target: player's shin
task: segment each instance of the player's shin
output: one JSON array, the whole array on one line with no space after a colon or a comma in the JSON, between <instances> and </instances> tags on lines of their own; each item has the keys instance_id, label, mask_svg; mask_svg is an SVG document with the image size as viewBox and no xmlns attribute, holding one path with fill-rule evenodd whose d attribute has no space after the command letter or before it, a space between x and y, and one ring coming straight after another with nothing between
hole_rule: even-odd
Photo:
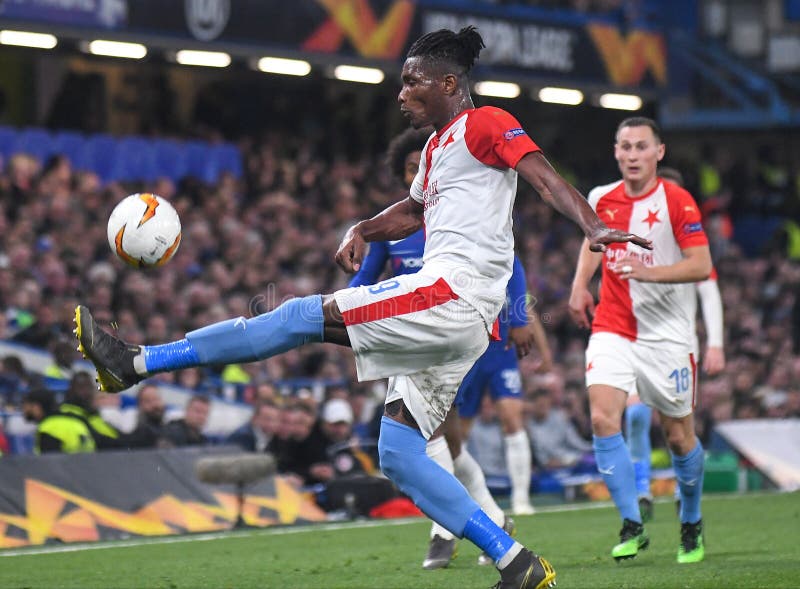
<instances>
[{"instance_id":1,"label":"player's shin","mask_svg":"<svg viewBox=\"0 0 800 589\"><path fill-rule=\"evenodd\" d=\"M621 432L613 435L604 437L594 436L593 445L598 469L622 518L641 523L641 518L638 506L633 464L630 455Z\"/></svg>"},{"instance_id":2,"label":"player's shin","mask_svg":"<svg viewBox=\"0 0 800 589\"><path fill-rule=\"evenodd\" d=\"M501 569L508 565L523 547L517 543L480 508L454 476L442 469L427 456L425 439L418 430L383 417L379 442L379 453L383 472L429 517L445 527L458 537L466 537L489 554Z\"/></svg>"},{"instance_id":3,"label":"player's shin","mask_svg":"<svg viewBox=\"0 0 800 589\"><path fill-rule=\"evenodd\" d=\"M492 496L487 486L484 474L476 460L468 451L466 445L463 445L458 457L454 458L454 474L463 485L485 513L499 526L503 526L505 517L503 512Z\"/></svg>"},{"instance_id":4,"label":"player's shin","mask_svg":"<svg viewBox=\"0 0 800 589\"><path fill-rule=\"evenodd\" d=\"M650 497L651 453L650 431L652 414L652 409L643 403L638 403L627 407L625 415L627 441L634 467L638 497Z\"/></svg>"},{"instance_id":5,"label":"player's shin","mask_svg":"<svg viewBox=\"0 0 800 589\"><path fill-rule=\"evenodd\" d=\"M704 473L704 453L701 441L697 438L694 448L684 456L678 456L672 453L672 460L681 495L680 518L681 523L695 523L701 519L701 501Z\"/></svg>"},{"instance_id":6,"label":"player's shin","mask_svg":"<svg viewBox=\"0 0 800 589\"><path fill-rule=\"evenodd\" d=\"M188 333L184 340L161 345L143 347L144 367L137 366L137 373L148 374L199 365L249 362L270 357L307 343L322 341L324 324L321 295L290 299L272 311L250 319L242 317L216 323Z\"/></svg>"},{"instance_id":7,"label":"player's shin","mask_svg":"<svg viewBox=\"0 0 800 589\"><path fill-rule=\"evenodd\" d=\"M529 438L523 428L514 433L504 436L505 448L505 456L512 487L511 503L513 512L520 515L532 513L533 509L530 503L530 490L532 458Z\"/></svg>"},{"instance_id":8,"label":"player's shin","mask_svg":"<svg viewBox=\"0 0 800 589\"><path fill-rule=\"evenodd\" d=\"M445 438L440 436L427 442L426 451L427 455L437 464L452 475L454 470L453 460ZM434 522L430 532L430 537L438 536L445 540L450 540L454 538L453 534L438 523Z\"/></svg>"},{"instance_id":9,"label":"player's shin","mask_svg":"<svg viewBox=\"0 0 800 589\"><path fill-rule=\"evenodd\" d=\"M381 469L425 514L458 537L462 537L465 526L469 518L479 507L455 477L440 467L426 455L426 440L418 430L397 422L387 417L382 417L378 447Z\"/></svg>"}]
</instances>

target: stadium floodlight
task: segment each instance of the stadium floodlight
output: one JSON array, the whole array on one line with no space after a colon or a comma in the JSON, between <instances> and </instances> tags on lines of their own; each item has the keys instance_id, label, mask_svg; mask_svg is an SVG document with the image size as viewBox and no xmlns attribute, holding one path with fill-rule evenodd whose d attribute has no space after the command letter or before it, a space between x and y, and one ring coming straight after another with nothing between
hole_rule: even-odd
<instances>
[{"instance_id":1,"label":"stadium floodlight","mask_svg":"<svg viewBox=\"0 0 800 589\"><path fill-rule=\"evenodd\" d=\"M550 103L568 105L578 105L583 102L584 96L580 90L567 88L551 87L545 87L540 89L538 96L539 100L543 102Z\"/></svg>"},{"instance_id":2,"label":"stadium floodlight","mask_svg":"<svg viewBox=\"0 0 800 589\"><path fill-rule=\"evenodd\" d=\"M264 57L258 60L258 69L263 72L296 76L305 76L309 74L311 70L311 66L309 62L301 60L272 57Z\"/></svg>"},{"instance_id":3,"label":"stadium floodlight","mask_svg":"<svg viewBox=\"0 0 800 589\"><path fill-rule=\"evenodd\" d=\"M108 40L97 39L88 43L88 50L91 54L104 56L133 59L141 59L147 55L147 49L144 45L137 43L112 41Z\"/></svg>"},{"instance_id":4,"label":"stadium floodlight","mask_svg":"<svg viewBox=\"0 0 800 589\"><path fill-rule=\"evenodd\" d=\"M633 111L638 110L642 107L642 99L638 96L634 95L611 93L607 93L600 96L599 101L600 106L610 109L627 110Z\"/></svg>"},{"instance_id":5,"label":"stadium floodlight","mask_svg":"<svg viewBox=\"0 0 800 589\"><path fill-rule=\"evenodd\" d=\"M51 34L12 30L0 30L0 44L45 49L53 49L57 44L57 38Z\"/></svg>"},{"instance_id":6,"label":"stadium floodlight","mask_svg":"<svg viewBox=\"0 0 800 589\"><path fill-rule=\"evenodd\" d=\"M231 64L231 58L228 53L196 50L179 50L176 54L175 58L178 63L184 65L200 66L221 68L226 67Z\"/></svg>"},{"instance_id":7,"label":"stadium floodlight","mask_svg":"<svg viewBox=\"0 0 800 589\"><path fill-rule=\"evenodd\" d=\"M515 83L492 81L481 81L474 84L474 89L477 94L484 96L507 98L515 98L519 96L521 91L520 86Z\"/></svg>"},{"instance_id":8,"label":"stadium floodlight","mask_svg":"<svg viewBox=\"0 0 800 589\"><path fill-rule=\"evenodd\" d=\"M384 79L384 73L381 69L364 67L344 65L340 65L335 68L333 73L335 78L341 80L372 84L380 84Z\"/></svg>"}]
</instances>

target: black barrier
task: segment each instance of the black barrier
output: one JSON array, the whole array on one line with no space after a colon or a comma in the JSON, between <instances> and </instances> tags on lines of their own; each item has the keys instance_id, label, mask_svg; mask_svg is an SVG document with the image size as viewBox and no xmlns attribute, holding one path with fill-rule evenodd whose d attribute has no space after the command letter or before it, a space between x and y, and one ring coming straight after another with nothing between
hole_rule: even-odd
<instances>
[{"instance_id":1,"label":"black barrier","mask_svg":"<svg viewBox=\"0 0 800 589\"><path fill-rule=\"evenodd\" d=\"M214 447L198 449L188 448L165 450L64 455L13 456L0 459L0 548L41 544L49 542L74 542L212 531L229 529L237 519L238 511L236 488L232 485L209 485L199 482L195 475L195 463L200 457L236 453L236 448ZM300 523L325 520L325 513L281 477L268 477L246 487L242 518L246 524L257 526Z\"/></svg>"}]
</instances>

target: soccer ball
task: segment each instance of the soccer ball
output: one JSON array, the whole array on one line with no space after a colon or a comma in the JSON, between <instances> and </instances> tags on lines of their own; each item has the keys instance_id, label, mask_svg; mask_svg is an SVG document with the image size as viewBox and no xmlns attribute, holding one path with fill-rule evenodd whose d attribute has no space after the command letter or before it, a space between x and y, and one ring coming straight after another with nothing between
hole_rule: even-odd
<instances>
[{"instance_id":1,"label":"soccer ball","mask_svg":"<svg viewBox=\"0 0 800 589\"><path fill-rule=\"evenodd\" d=\"M107 227L108 242L113 252L124 262L136 268L160 266L169 261L178 248L181 238L181 224L177 213L170 203L159 196L148 193L130 195L118 203L110 215Z\"/></svg>"}]
</instances>

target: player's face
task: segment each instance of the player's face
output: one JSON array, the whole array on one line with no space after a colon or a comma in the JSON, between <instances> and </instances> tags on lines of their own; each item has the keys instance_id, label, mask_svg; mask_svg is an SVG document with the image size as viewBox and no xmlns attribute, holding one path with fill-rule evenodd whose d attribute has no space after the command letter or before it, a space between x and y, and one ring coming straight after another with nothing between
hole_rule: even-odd
<instances>
[{"instance_id":1,"label":"player's face","mask_svg":"<svg viewBox=\"0 0 800 589\"><path fill-rule=\"evenodd\" d=\"M418 171L421 159L421 151L412 151L406 156L404 166L404 182L409 187L411 186Z\"/></svg>"},{"instance_id":2,"label":"player's face","mask_svg":"<svg viewBox=\"0 0 800 589\"><path fill-rule=\"evenodd\" d=\"M624 180L631 182L647 182L656 176L657 163L664 157L664 145L655 136L651 128L647 126L635 126L633 127L624 127L618 131L615 147L615 157Z\"/></svg>"},{"instance_id":3,"label":"player's face","mask_svg":"<svg viewBox=\"0 0 800 589\"><path fill-rule=\"evenodd\" d=\"M443 80L431 73L431 68L424 68L425 64L420 57L411 57L405 61L402 72L402 79L403 85L398 96L398 100L402 114L409 120L411 125L417 129L430 125L434 125L441 117L443 102L442 84Z\"/></svg>"}]
</instances>

